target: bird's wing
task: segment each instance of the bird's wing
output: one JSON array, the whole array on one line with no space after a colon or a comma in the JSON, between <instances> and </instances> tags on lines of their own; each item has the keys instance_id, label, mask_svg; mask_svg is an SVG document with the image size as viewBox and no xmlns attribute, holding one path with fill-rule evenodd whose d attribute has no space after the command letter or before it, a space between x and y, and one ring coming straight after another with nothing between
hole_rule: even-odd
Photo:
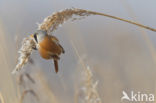
<instances>
[{"instance_id":1,"label":"bird's wing","mask_svg":"<svg viewBox=\"0 0 156 103\"><path fill-rule=\"evenodd\" d=\"M54 60L55 71L57 74L58 70L58 61L54 59L53 62Z\"/></svg>"},{"instance_id":2,"label":"bird's wing","mask_svg":"<svg viewBox=\"0 0 156 103\"><path fill-rule=\"evenodd\" d=\"M63 47L59 44L59 40L54 36L48 35L50 36L52 41L56 43L61 49L62 53L65 53L65 51Z\"/></svg>"},{"instance_id":3,"label":"bird's wing","mask_svg":"<svg viewBox=\"0 0 156 103\"><path fill-rule=\"evenodd\" d=\"M59 43L59 40L54 36L49 35L51 38L51 40L57 42L55 43Z\"/></svg>"}]
</instances>

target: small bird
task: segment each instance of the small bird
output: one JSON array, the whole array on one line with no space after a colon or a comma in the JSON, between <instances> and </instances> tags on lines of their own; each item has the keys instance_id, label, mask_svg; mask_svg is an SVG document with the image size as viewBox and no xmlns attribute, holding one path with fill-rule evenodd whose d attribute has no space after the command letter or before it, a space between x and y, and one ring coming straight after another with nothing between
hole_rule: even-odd
<instances>
[{"instance_id":1,"label":"small bird","mask_svg":"<svg viewBox=\"0 0 156 103\"><path fill-rule=\"evenodd\" d=\"M55 68L55 71L57 74L58 70L58 60L60 59L59 55L60 57L61 53L65 53L64 49L63 48L59 43L59 41L55 36L49 35L48 35L46 31L40 30L36 30L38 31L31 35L32 39L33 38L37 45L35 49L34 47L34 49L39 51L41 57L45 59L53 59L54 64Z\"/></svg>"}]
</instances>

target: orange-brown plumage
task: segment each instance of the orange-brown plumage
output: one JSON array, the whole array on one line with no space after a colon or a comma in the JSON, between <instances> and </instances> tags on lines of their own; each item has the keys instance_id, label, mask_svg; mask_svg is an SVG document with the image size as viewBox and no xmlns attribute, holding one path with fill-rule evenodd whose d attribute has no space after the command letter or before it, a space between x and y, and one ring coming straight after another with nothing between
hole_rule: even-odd
<instances>
[{"instance_id":1,"label":"orange-brown plumage","mask_svg":"<svg viewBox=\"0 0 156 103\"><path fill-rule=\"evenodd\" d=\"M52 55L57 55L58 56L63 52L62 48L59 43L59 41L55 38L57 37L46 35L48 36L45 36L43 40L41 40L43 41L39 43L39 51L41 56L45 59L50 59L54 56Z\"/></svg>"}]
</instances>

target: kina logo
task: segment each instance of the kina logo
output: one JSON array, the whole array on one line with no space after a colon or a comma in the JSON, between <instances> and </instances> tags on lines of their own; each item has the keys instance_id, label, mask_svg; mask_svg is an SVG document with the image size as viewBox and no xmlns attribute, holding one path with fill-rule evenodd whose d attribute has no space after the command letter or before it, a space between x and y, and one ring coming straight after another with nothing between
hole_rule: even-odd
<instances>
[{"instance_id":1,"label":"kina logo","mask_svg":"<svg viewBox=\"0 0 156 103\"><path fill-rule=\"evenodd\" d=\"M138 92L130 91L132 92L128 93L124 91L122 91L122 94L121 101L128 100L126 101L130 101L134 102L132 101L137 102L153 102L155 98L153 97L155 97L154 94L149 94Z\"/></svg>"}]
</instances>

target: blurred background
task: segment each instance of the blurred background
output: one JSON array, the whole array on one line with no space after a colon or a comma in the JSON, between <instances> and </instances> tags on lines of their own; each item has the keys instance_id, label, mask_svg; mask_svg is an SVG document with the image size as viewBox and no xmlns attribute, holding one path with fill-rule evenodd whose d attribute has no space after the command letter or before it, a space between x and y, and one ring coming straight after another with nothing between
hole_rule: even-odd
<instances>
[{"instance_id":1,"label":"blurred background","mask_svg":"<svg viewBox=\"0 0 156 103\"><path fill-rule=\"evenodd\" d=\"M128 92L132 91L144 93L149 93L156 94L156 54L156 33L127 23L100 16L89 16L84 19L72 22L68 21L60 27L53 33L60 41L65 50L65 54L61 55L61 58L59 62L59 70L58 74L55 73L53 64L51 60L45 60L40 57L38 51L34 51L31 57L34 63L28 63L21 72L21 75L27 73L36 81L35 84L31 83L25 76L25 83L22 87L17 83L17 78L21 78L11 74L11 72L14 68L17 62L18 54L18 50L21 46L21 43L24 37L26 37L35 32L37 28L37 23L41 23L45 17L49 16L54 12L67 8L79 8L108 14L134 21L155 28L156 24L155 19L156 17L155 8L156 0L39 0L0 0L0 73L0 93L3 97L6 103L17 103L20 97L22 91L30 88L34 90L41 100L41 103L49 103L47 96L49 91L52 91L53 98L56 99L55 103L81 103L81 101L76 102L75 98L76 96L76 91L82 88L83 76L82 77L83 70L80 61L75 52L74 46L86 66L89 65L93 74L92 78L94 82L99 81L96 89L98 93L102 103L120 103L123 90ZM30 95L24 98L24 103L39 103ZM37 82L44 79L42 82L46 82L46 90ZM81 93L78 95L82 96Z\"/></svg>"}]
</instances>

